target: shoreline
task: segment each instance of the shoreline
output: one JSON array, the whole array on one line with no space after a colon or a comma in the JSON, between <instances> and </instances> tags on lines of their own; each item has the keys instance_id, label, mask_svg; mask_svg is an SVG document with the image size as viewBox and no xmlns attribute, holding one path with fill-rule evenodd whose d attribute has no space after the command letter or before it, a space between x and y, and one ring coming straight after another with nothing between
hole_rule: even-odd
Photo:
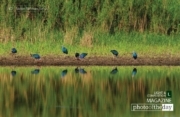
<instances>
[{"instance_id":1,"label":"shoreline","mask_svg":"<svg viewBox=\"0 0 180 117\"><path fill-rule=\"evenodd\" d=\"M55 56L41 57L41 59L40 60L36 60L31 57L27 56L16 56L12 57L0 57L0 66L14 66L12 65L19 66L31 66L35 65L44 66L92 66L90 65L95 66L164 66L180 66L180 57L170 57L172 58L166 57L168 58L162 57L140 57L135 60L131 57L120 57L116 58L110 57L96 56L92 57L88 57L82 60L77 60L75 57L69 56L64 57L60 56Z\"/></svg>"}]
</instances>

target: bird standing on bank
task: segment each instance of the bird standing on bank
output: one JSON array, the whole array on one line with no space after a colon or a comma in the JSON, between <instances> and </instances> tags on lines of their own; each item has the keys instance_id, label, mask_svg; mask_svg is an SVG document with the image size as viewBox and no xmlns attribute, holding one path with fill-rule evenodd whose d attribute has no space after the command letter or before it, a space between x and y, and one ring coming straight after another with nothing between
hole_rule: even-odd
<instances>
[{"instance_id":1,"label":"bird standing on bank","mask_svg":"<svg viewBox=\"0 0 180 117\"><path fill-rule=\"evenodd\" d=\"M66 47L62 46L62 51L64 54L68 54L68 51Z\"/></svg>"},{"instance_id":2,"label":"bird standing on bank","mask_svg":"<svg viewBox=\"0 0 180 117\"><path fill-rule=\"evenodd\" d=\"M78 54L80 53L75 53L75 58L76 56L77 60L84 59L87 55L89 53L84 53Z\"/></svg>"},{"instance_id":3,"label":"bird standing on bank","mask_svg":"<svg viewBox=\"0 0 180 117\"><path fill-rule=\"evenodd\" d=\"M132 55L134 59L137 59L137 54L134 50L132 54Z\"/></svg>"},{"instance_id":4,"label":"bird standing on bank","mask_svg":"<svg viewBox=\"0 0 180 117\"><path fill-rule=\"evenodd\" d=\"M17 53L17 49L16 48L12 48L11 50L12 56L16 54Z\"/></svg>"},{"instance_id":5,"label":"bird standing on bank","mask_svg":"<svg viewBox=\"0 0 180 117\"><path fill-rule=\"evenodd\" d=\"M11 52L14 54L17 53L17 49L16 48L12 48Z\"/></svg>"},{"instance_id":6,"label":"bird standing on bank","mask_svg":"<svg viewBox=\"0 0 180 117\"><path fill-rule=\"evenodd\" d=\"M79 56L80 59L82 59L86 57L87 55L87 53L81 53Z\"/></svg>"},{"instance_id":7,"label":"bird standing on bank","mask_svg":"<svg viewBox=\"0 0 180 117\"><path fill-rule=\"evenodd\" d=\"M75 53L75 57L76 57L78 61L79 59L79 53Z\"/></svg>"},{"instance_id":8,"label":"bird standing on bank","mask_svg":"<svg viewBox=\"0 0 180 117\"><path fill-rule=\"evenodd\" d=\"M119 53L118 52L117 50L111 50L110 52L116 57L117 57Z\"/></svg>"},{"instance_id":9,"label":"bird standing on bank","mask_svg":"<svg viewBox=\"0 0 180 117\"><path fill-rule=\"evenodd\" d=\"M41 58L39 54L30 54L32 58L33 57L37 62L40 60L40 58ZM37 61L37 60L38 60L38 61Z\"/></svg>"},{"instance_id":10,"label":"bird standing on bank","mask_svg":"<svg viewBox=\"0 0 180 117\"><path fill-rule=\"evenodd\" d=\"M33 57L35 59L40 59L40 55L38 54L30 54L32 58Z\"/></svg>"}]
</instances>

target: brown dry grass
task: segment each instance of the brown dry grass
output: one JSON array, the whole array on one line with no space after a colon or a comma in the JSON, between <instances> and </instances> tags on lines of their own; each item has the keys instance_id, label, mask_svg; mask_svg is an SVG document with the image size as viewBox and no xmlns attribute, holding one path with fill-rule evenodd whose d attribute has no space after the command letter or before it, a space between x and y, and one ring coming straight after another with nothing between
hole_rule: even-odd
<instances>
[{"instance_id":1,"label":"brown dry grass","mask_svg":"<svg viewBox=\"0 0 180 117\"><path fill-rule=\"evenodd\" d=\"M4 43L11 41L11 42L15 40L15 38L13 34L12 33L12 29L10 28L3 28L1 29L0 30L0 42L6 42Z\"/></svg>"},{"instance_id":2,"label":"brown dry grass","mask_svg":"<svg viewBox=\"0 0 180 117\"><path fill-rule=\"evenodd\" d=\"M73 41L76 37L77 39L78 31L78 27L74 27L71 29L67 30L67 31L64 36L64 42L65 44L69 44L72 45L73 43Z\"/></svg>"},{"instance_id":3,"label":"brown dry grass","mask_svg":"<svg viewBox=\"0 0 180 117\"><path fill-rule=\"evenodd\" d=\"M80 43L82 46L91 47L93 46L93 34L90 32L85 32L81 39L81 42Z\"/></svg>"}]
</instances>

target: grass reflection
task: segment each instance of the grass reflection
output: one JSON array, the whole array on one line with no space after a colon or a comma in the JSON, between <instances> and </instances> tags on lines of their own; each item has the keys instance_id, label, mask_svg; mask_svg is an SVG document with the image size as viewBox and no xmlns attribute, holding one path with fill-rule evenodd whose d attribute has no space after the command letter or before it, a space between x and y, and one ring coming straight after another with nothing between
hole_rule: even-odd
<instances>
[{"instance_id":1,"label":"grass reflection","mask_svg":"<svg viewBox=\"0 0 180 117\"><path fill-rule=\"evenodd\" d=\"M180 106L180 101L179 99L180 95L179 91L180 87L179 73L180 67L135 67L138 72L133 78L132 75L132 71L134 71L134 67L117 67L118 71L114 74L110 74L114 67L84 67L86 66L77 69L83 69L87 73L76 72L75 67L43 67L39 68L40 72L36 75L31 72L37 68L35 67L19 67L13 68L16 72L15 76L11 75L12 68L8 67L1 67L0 70L1 74L0 75L0 116L41 116L45 117L52 116L63 116L70 117L75 116L79 117L90 116L101 116L110 117L108 116L116 117L120 115L125 116L136 116L140 117L147 116L169 116L174 115L176 116L180 114L177 110ZM172 93L172 102L174 105L174 112L131 112L131 103L146 103L147 94L151 94L155 91L166 91L171 89ZM62 79L62 72L65 73Z\"/></svg>"}]
</instances>

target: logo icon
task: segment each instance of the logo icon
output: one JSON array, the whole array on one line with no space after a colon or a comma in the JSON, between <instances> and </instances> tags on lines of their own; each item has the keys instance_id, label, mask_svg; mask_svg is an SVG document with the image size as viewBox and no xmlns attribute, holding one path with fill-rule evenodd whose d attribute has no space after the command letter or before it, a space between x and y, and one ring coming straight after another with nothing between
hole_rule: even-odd
<instances>
[{"instance_id":1,"label":"logo icon","mask_svg":"<svg viewBox=\"0 0 180 117\"><path fill-rule=\"evenodd\" d=\"M171 98L172 96L172 91L166 91L166 96L167 98Z\"/></svg>"}]
</instances>

